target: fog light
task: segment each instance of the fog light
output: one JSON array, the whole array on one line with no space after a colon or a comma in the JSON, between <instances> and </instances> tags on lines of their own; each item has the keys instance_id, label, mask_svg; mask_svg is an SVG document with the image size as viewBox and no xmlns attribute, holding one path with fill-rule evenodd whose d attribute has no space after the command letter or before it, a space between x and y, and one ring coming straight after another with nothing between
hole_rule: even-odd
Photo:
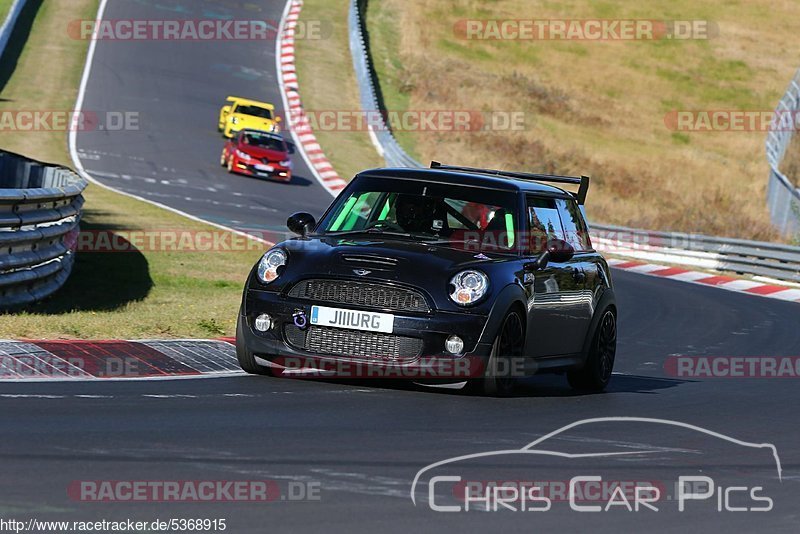
<instances>
[{"instance_id":1,"label":"fog light","mask_svg":"<svg viewBox=\"0 0 800 534\"><path fill-rule=\"evenodd\" d=\"M445 345L446 351L452 354L459 354L463 351L464 345L463 340L459 337L455 335L452 335L447 338Z\"/></svg>"},{"instance_id":2,"label":"fog light","mask_svg":"<svg viewBox=\"0 0 800 534\"><path fill-rule=\"evenodd\" d=\"M265 332L271 329L273 324L273 320L270 315L266 314L262 314L255 318L254 325L255 329L261 332Z\"/></svg>"}]
</instances>

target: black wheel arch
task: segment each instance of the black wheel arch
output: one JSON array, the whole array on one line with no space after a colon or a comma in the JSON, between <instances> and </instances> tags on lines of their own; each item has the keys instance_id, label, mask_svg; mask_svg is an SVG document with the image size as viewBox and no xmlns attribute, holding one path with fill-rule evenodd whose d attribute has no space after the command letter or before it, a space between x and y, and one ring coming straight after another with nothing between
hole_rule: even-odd
<instances>
[{"instance_id":1,"label":"black wheel arch","mask_svg":"<svg viewBox=\"0 0 800 534\"><path fill-rule=\"evenodd\" d=\"M518 309L523 320L523 328L527 327L526 299L524 290L520 285L514 284L509 284L498 294L493 305L486 323L479 339L479 343L485 344L489 344L493 343L502 325L504 319L512 309Z\"/></svg>"},{"instance_id":2,"label":"black wheel arch","mask_svg":"<svg viewBox=\"0 0 800 534\"><path fill-rule=\"evenodd\" d=\"M617 317L617 307L615 295L613 289L609 288L605 288L602 294L595 305L595 311L591 320L582 349L581 362L579 368L584 367L591 345L594 338L601 319L606 310L612 309Z\"/></svg>"}]
</instances>

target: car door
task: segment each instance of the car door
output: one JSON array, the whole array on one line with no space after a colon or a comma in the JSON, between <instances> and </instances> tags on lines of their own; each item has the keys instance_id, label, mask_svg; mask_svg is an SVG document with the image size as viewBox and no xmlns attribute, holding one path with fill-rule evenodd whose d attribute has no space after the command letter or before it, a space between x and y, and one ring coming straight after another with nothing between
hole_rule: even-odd
<instances>
[{"instance_id":1,"label":"car door","mask_svg":"<svg viewBox=\"0 0 800 534\"><path fill-rule=\"evenodd\" d=\"M584 279L580 273L581 259L577 258L563 263L549 261L546 267L525 274L524 283L529 287L528 320L526 342L526 356L538 358L578 353L582 348L585 332L582 327L583 316L579 311L580 306L578 302L584 289ZM531 261L535 260L545 248L546 242L551 239L565 239L565 233L555 198L528 196L527 201L527 212L530 237L528 254Z\"/></svg>"},{"instance_id":2,"label":"car door","mask_svg":"<svg viewBox=\"0 0 800 534\"><path fill-rule=\"evenodd\" d=\"M599 284L597 261L598 255L591 245L588 230L577 202L573 198L555 200L565 234L565 239L573 248L575 252L569 266L577 283L575 298L571 306L571 311L577 318L572 330L576 339L584 340L588 331L594 309L594 288Z\"/></svg>"}]
</instances>

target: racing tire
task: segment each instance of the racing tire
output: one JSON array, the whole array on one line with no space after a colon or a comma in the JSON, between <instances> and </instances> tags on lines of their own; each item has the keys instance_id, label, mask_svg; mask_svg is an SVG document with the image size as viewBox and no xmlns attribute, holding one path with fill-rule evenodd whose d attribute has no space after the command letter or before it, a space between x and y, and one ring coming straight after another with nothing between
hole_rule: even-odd
<instances>
[{"instance_id":1,"label":"racing tire","mask_svg":"<svg viewBox=\"0 0 800 534\"><path fill-rule=\"evenodd\" d=\"M579 369L574 369L567 372L567 378L571 387L577 390L589 392L602 392L607 386L611 378L616 354L617 326L616 314L613 309L606 308L592 335L592 339L584 365Z\"/></svg>"},{"instance_id":2,"label":"racing tire","mask_svg":"<svg viewBox=\"0 0 800 534\"><path fill-rule=\"evenodd\" d=\"M235 342L237 360L242 370L249 374L264 375L270 374L269 369L258 364L255 360L254 354L247 350L244 340L243 328L244 329L242 313L240 313L237 320L236 339L236 344Z\"/></svg>"},{"instance_id":3,"label":"racing tire","mask_svg":"<svg viewBox=\"0 0 800 534\"><path fill-rule=\"evenodd\" d=\"M513 363L521 361L524 354L524 343L525 331L522 318L518 311L511 311L506 315L496 337L482 378L471 379L468 385L470 391L487 396L502 397L509 397L513 395L516 382L516 378L513 374L514 367Z\"/></svg>"}]
</instances>

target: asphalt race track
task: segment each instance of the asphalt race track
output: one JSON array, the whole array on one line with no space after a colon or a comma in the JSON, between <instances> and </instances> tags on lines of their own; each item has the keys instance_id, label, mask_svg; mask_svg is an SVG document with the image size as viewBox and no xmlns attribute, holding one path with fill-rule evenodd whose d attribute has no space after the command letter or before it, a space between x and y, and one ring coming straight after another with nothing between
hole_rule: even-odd
<instances>
[{"instance_id":1,"label":"asphalt race track","mask_svg":"<svg viewBox=\"0 0 800 534\"><path fill-rule=\"evenodd\" d=\"M206 220L242 229L284 231L287 214L302 210L322 211L330 203L331 197L313 176L299 153L293 155L293 180L288 185L229 173L218 164L224 141L216 129L220 109L228 95L247 97L274 103L279 116L286 117L277 81L274 39L264 41L98 41L83 107L83 111L102 117L107 113L138 112L138 129L119 130L95 129L78 132L76 147L84 167L93 177L117 189L194 214ZM238 2L202 1L110 0L103 18L110 20L204 19L214 17L238 20L265 20L279 22L285 4L278 1Z\"/></svg>"},{"instance_id":2,"label":"asphalt race track","mask_svg":"<svg viewBox=\"0 0 800 534\"><path fill-rule=\"evenodd\" d=\"M330 381L246 376L188 380L0 383L1 465L0 489L6 515L58 520L226 518L229 532L390 532L601 531L796 531L800 513L800 433L797 378L675 378L664 368L670 356L800 356L800 306L790 303L615 270L620 316L616 375L605 395L574 395L561 375L526 379L513 399L474 398L457 391L425 389L403 381ZM274 43L99 43L84 109L141 111L141 131L80 133L77 144L86 169L102 182L216 222L243 228L280 228L290 212L302 209L319 213L330 199L295 154L295 183L282 185L227 174L217 163L222 143L216 131L216 113L225 95L237 93L280 103L274 69ZM519 448L576 420L601 417L658 418L692 424L748 443L773 443L780 458L781 478L771 454L698 433L646 422L600 422L549 439L549 449L581 454L600 450L641 454L587 458L494 456L446 473L472 480L565 480L576 475L602 474L605 480L657 480L671 498L658 503L660 511L630 512L619 506L607 512L578 513L559 500L546 512L432 512L427 488L417 492L416 507L410 497L413 479L428 464L459 455ZM76 482L125 481L271 480L281 492L272 502L87 502L75 497ZM728 487L760 487L775 500L771 512L718 511L717 494L707 500L690 502L685 512L679 512L671 486L682 475L706 475ZM105 18L199 17L222 2L111 0ZM280 19L282 2L228 2L231 16ZM444 484L433 493L436 503L454 497Z\"/></svg>"}]
</instances>

